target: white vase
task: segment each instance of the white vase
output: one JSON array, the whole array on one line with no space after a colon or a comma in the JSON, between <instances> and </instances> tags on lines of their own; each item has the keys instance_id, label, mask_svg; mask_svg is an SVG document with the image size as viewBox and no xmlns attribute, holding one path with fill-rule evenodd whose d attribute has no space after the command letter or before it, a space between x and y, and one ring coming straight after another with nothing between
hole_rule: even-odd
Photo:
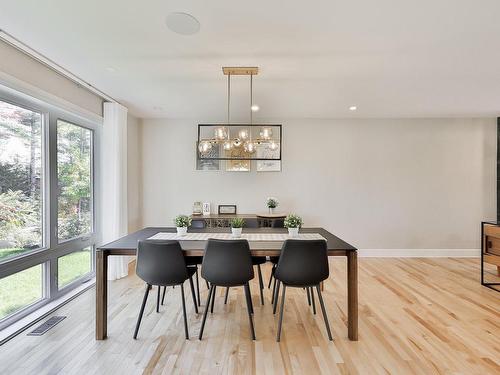
<instances>
[{"instance_id":1,"label":"white vase","mask_svg":"<svg viewBox=\"0 0 500 375\"><path fill-rule=\"evenodd\" d=\"M177 232L178 236L185 236L187 233L187 227L177 227Z\"/></svg>"},{"instance_id":2,"label":"white vase","mask_svg":"<svg viewBox=\"0 0 500 375\"><path fill-rule=\"evenodd\" d=\"M242 233L242 228L231 228L232 234L232 236L237 238L241 237Z\"/></svg>"},{"instance_id":3,"label":"white vase","mask_svg":"<svg viewBox=\"0 0 500 375\"><path fill-rule=\"evenodd\" d=\"M296 228L288 228L288 232L290 237L298 237L299 235L299 229L298 227Z\"/></svg>"},{"instance_id":4,"label":"white vase","mask_svg":"<svg viewBox=\"0 0 500 375\"><path fill-rule=\"evenodd\" d=\"M274 208L270 207L269 208L269 214L273 215L272 214L274 213Z\"/></svg>"}]
</instances>

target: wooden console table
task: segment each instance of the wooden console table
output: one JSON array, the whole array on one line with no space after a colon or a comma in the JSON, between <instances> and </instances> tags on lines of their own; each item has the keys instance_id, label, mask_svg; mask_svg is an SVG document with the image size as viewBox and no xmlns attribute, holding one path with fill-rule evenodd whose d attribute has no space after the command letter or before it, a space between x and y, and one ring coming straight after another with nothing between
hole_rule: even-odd
<instances>
[{"instance_id":1,"label":"wooden console table","mask_svg":"<svg viewBox=\"0 0 500 375\"><path fill-rule=\"evenodd\" d=\"M277 213L269 214L263 213L261 214L222 214L200 215L191 215L192 223L192 228L226 228L230 227L231 220L235 218L241 218L245 220L245 227L251 228L266 227L275 227L277 222L282 221L286 218L287 214L281 213Z\"/></svg>"},{"instance_id":2,"label":"wooden console table","mask_svg":"<svg viewBox=\"0 0 500 375\"><path fill-rule=\"evenodd\" d=\"M481 229L482 243L481 254L481 284L493 290L500 291L500 222L481 222ZM485 263L496 266L496 274L498 282L485 281Z\"/></svg>"}]
</instances>

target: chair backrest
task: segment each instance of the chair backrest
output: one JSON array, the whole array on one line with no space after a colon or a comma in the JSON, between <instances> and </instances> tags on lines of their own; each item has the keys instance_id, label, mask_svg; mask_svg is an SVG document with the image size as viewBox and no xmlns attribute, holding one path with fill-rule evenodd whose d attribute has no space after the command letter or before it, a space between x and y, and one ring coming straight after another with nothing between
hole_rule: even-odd
<instances>
[{"instance_id":1,"label":"chair backrest","mask_svg":"<svg viewBox=\"0 0 500 375\"><path fill-rule=\"evenodd\" d=\"M178 241L168 240L170 241L145 240L138 243L136 270L137 275L147 283L153 285L174 285L184 282L188 277L184 256L180 245Z\"/></svg>"},{"instance_id":2,"label":"chair backrest","mask_svg":"<svg viewBox=\"0 0 500 375\"><path fill-rule=\"evenodd\" d=\"M329 274L329 270L326 241L322 240L286 240L283 245L279 261L275 273L275 277L287 285L302 286L308 286L315 285L328 278Z\"/></svg>"},{"instance_id":3,"label":"chair backrest","mask_svg":"<svg viewBox=\"0 0 500 375\"><path fill-rule=\"evenodd\" d=\"M202 277L208 281L218 286L236 286L245 284L254 277L254 273L252 263L249 245L247 240L226 240L208 239L206 246L202 266Z\"/></svg>"}]
</instances>

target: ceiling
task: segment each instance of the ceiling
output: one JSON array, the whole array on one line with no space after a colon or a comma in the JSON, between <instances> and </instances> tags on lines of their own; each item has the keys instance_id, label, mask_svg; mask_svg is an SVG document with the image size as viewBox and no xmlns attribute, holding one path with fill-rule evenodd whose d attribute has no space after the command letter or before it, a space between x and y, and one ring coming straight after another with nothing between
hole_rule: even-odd
<instances>
[{"instance_id":1,"label":"ceiling","mask_svg":"<svg viewBox=\"0 0 500 375\"><path fill-rule=\"evenodd\" d=\"M225 120L226 114L226 80L221 71L221 66L260 66L260 73L254 80L254 101L261 106L256 118L434 117L497 116L500 110L500 0L338 0L306 1L302 0L237 2L228 0L195 1L183 0L172 1L102 0L71 1L63 0L0 0L0 27L20 40L119 101L140 117L190 118L209 121ZM190 36L175 34L165 26L165 17L172 12L186 12L196 17L201 25L200 32ZM232 104L233 121L248 119L248 78L234 76ZM351 104L359 108L354 112L348 110Z\"/></svg>"}]
</instances>

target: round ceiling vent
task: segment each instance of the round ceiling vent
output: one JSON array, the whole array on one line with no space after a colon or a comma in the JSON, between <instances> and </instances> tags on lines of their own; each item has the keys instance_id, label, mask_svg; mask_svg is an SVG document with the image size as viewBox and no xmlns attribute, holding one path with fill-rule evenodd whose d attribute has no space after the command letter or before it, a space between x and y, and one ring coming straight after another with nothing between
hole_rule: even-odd
<instances>
[{"instance_id":1,"label":"round ceiling vent","mask_svg":"<svg viewBox=\"0 0 500 375\"><path fill-rule=\"evenodd\" d=\"M174 12L169 14L166 18L166 24L169 29L174 32L183 35L192 35L197 33L200 29L200 24L198 20L190 14L179 12Z\"/></svg>"}]
</instances>

